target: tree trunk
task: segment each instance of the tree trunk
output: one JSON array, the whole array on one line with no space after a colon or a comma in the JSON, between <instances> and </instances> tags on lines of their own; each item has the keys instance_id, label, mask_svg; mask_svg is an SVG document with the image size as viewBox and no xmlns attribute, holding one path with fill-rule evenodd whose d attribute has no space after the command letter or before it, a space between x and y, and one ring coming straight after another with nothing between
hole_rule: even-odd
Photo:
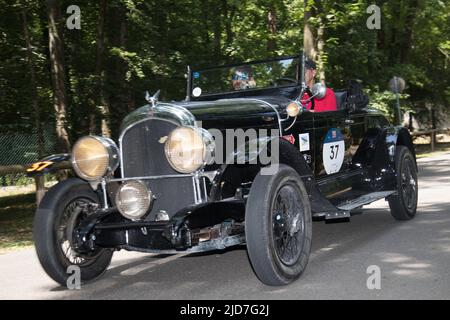
<instances>
[{"instance_id":1,"label":"tree trunk","mask_svg":"<svg viewBox=\"0 0 450 320\"><path fill-rule=\"evenodd\" d=\"M31 87L30 94L32 100L32 104L34 113L35 123L35 128L37 133L38 155L39 159L43 156L43 152L44 142L42 128L40 118L40 114L39 99L37 91L37 86L35 64L33 53L33 47L30 38L28 28L28 22L26 10L23 8L21 13L22 19L24 36L26 44L27 52L27 59L30 77L30 83Z\"/></svg>"},{"instance_id":2,"label":"tree trunk","mask_svg":"<svg viewBox=\"0 0 450 320\"><path fill-rule=\"evenodd\" d=\"M133 91L133 90L129 83L128 82L125 86L123 93L123 100L125 103L128 112L130 112L134 110L136 106L136 102L134 98ZM124 18L121 22L120 27L120 34L119 43L120 47L124 50L126 50L127 46L128 27L125 19ZM124 77L127 71L127 67L126 66L122 64L122 73Z\"/></svg>"},{"instance_id":3,"label":"tree trunk","mask_svg":"<svg viewBox=\"0 0 450 320\"><path fill-rule=\"evenodd\" d=\"M50 62L52 81L54 106L56 122L57 146L59 152L69 152L70 148L70 143L66 127L67 109L67 102L65 80L65 75L63 49L63 44L61 28L61 24L63 21L61 15L61 11L58 0L47 0L46 4L47 6L48 21L49 43Z\"/></svg>"},{"instance_id":4,"label":"tree trunk","mask_svg":"<svg viewBox=\"0 0 450 320\"><path fill-rule=\"evenodd\" d=\"M41 158L43 155L43 136L42 129L40 121L40 112L37 89L36 75L35 64L33 54L33 49L30 38L28 30L28 24L27 13L24 7L21 12L24 36L26 44L27 52L27 60L29 69L31 89L30 91L35 119L35 125L37 134L38 152L38 158ZM40 175L35 178L36 194L36 201L37 207L45 194L44 177Z\"/></svg>"},{"instance_id":5,"label":"tree trunk","mask_svg":"<svg viewBox=\"0 0 450 320\"><path fill-rule=\"evenodd\" d=\"M324 46L325 48L324 33L325 27L323 23L322 19L319 19L319 26L317 30L317 48L318 62L318 66L319 78L322 83L325 84L325 69Z\"/></svg>"},{"instance_id":6,"label":"tree trunk","mask_svg":"<svg viewBox=\"0 0 450 320\"><path fill-rule=\"evenodd\" d=\"M202 33L203 42L206 48L209 48L210 41L209 30L209 26L208 22L209 18L209 10L208 1L206 0L201 0L201 7L200 5L202 16L202 20L201 18L203 28Z\"/></svg>"},{"instance_id":7,"label":"tree trunk","mask_svg":"<svg viewBox=\"0 0 450 320\"><path fill-rule=\"evenodd\" d=\"M410 5L406 10L407 10L404 28L404 34L402 38L402 43L400 53L400 63L406 63L408 59L412 44L413 40L413 29L416 15L418 11L419 3L417 0L409 1Z\"/></svg>"},{"instance_id":8,"label":"tree trunk","mask_svg":"<svg viewBox=\"0 0 450 320\"><path fill-rule=\"evenodd\" d=\"M234 17L236 13L236 8L233 4L229 5L227 0L222 0L222 8L224 19L226 40L225 38L225 45L226 51L225 49L226 60L227 64L229 62L229 58L231 53L230 49L234 39L234 34L232 28Z\"/></svg>"},{"instance_id":9,"label":"tree trunk","mask_svg":"<svg viewBox=\"0 0 450 320\"><path fill-rule=\"evenodd\" d=\"M303 38L304 46L304 52L306 56L313 60L315 60L316 56L315 43L315 39L312 26L309 24L309 20L312 16L311 6L309 2L312 2L309 0L304 0L305 9L304 16L304 40Z\"/></svg>"},{"instance_id":10,"label":"tree trunk","mask_svg":"<svg viewBox=\"0 0 450 320\"><path fill-rule=\"evenodd\" d=\"M267 19L268 17L267 24L268 22L269 35L267 45L267 49L269 53L273 53L277 48L276 40L277 26L277 19L275 7L273 3L272 3L269 8L268 14Z\"/></svg>"},{"instance_id":11,"label":"tree trunk","mask_svg":"<svg viewBox=\"0 0 450 320\"><path fill-rule=\"evenodd\" d=\"M95 68L96 82L97 80L95 93L94 94L98 96L93 101L97 101L97 105L101 116L101 132L103 136L109 137L111 136L110 125L110 117L109 106L107 102L105 97L104 86L104 76L103 63L105 47L105 37L104 32L105 20L107 5L107 0L101 0L99 4L99 12L97 24L96 54L96 63Z\"/></svg>"}]
</instances>

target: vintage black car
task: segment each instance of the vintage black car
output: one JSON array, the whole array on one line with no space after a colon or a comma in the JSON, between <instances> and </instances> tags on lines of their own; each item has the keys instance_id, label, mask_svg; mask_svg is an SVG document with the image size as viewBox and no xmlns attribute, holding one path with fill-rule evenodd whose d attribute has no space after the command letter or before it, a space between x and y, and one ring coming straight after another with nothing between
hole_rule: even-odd
<instances>
[{"instance_id":1,"label":"vintage black car","mask_svg":"<svg viewBox=\"0 0 450 320\"><path fill-rule=\"evenodd\" d=\"M352 89L336 91L337 111L314 112L314 101L323 97L326 88L318 83L310 90L304 83L304 55L291 57L199 70L188 70L187 100L179 102L160 102L157 95L147 97L149 104L134 111L124 119L118 142L105 137L87 136L78 140L71 151L70 159L77 176L58 183L47 192L36 213L33 232L38 257L48 275L63 286L67 282L69 265L80 267L82 281L88 281L101 275L107 269L114 251L121 249L162 254L189 253L223 249L246 244L251 264L258 278L267 285L285 285L299 277L306 267L310 253L313 220L346 221L365 205L383 198L389 202L392 216L399 221L415 217L418 192L416 159L411 137L406 128L391 125L382 113L368 107L365 95ZM304 95L307 90L312 104L308 110Z\"/></svg>"}]
</instances>

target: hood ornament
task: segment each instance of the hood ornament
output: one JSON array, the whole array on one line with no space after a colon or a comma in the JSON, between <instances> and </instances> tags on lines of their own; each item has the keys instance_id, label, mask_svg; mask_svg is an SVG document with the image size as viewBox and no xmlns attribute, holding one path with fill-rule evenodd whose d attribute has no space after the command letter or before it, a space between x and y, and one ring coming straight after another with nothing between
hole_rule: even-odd
<instances>
[{"instance_id":1,"label":"hood ornament","mask_svg":"<svg viewBox=\"0 0 450 320\"><path fill-rule=\"evenodd\" d=\"M150 96L150 94L147 90L146 93L145 99L150 103L152 107L155 107L158 101L159 96L160 94L160 90L159 90L152 96Z\"/></svg>"}]
</instances>

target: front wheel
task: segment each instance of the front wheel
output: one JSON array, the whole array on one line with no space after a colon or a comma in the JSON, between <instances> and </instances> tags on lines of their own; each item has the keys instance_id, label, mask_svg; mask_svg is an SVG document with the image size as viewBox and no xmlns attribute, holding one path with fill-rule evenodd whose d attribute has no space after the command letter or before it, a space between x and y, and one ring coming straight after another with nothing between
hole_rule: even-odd
<instances>
[{"instance_id":1,"label":"front wheel","mask_svg":"<svg viewBox=\"0 0 450 320\"><path fill-rule=\"evenodd\" d=\"M69 266L78 266L80 269L81 281L83 282L91 280L103 274L110 263L113 252L108 249L98 248L87 253L80 253L74 248L73 241L74 230L78 227L83 220L90 218L83 212L82 208L88 204L98 204L98 198L89 185L81 180L77 179L69 179L59 183L47 192L38 209L35 216L33 230L33 236L37 255L41 264L48 275L59 284L65 285L70 274L67 273Z\"/></svg>"},{"instance_id":2,"label":"front wheel","mask_svg":"<svg viewBox=\"0 0 450 320\"><path fill-rule=\"evenodd\" d=\"M255 273L262 282L268 285L277 286L289 284L300 276L305 269L308 261L311 247L312 228L311 209L309 199L303 183L297 172L289 166L279 165L277 172L272 175L263 175L259 172L254 181L246 205L245 229L248 254Z\"/></svg>"}]
</instances>

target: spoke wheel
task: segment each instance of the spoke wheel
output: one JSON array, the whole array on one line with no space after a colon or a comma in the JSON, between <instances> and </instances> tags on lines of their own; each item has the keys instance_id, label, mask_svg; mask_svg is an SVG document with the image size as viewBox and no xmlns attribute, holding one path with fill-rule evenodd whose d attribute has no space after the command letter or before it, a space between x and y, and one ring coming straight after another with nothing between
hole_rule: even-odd
<instances>
[{"instance_id":1,"label":"spoke wheel","mask_svg":"<svg viewBox=\"0 0 450 320\"><path fill-rule=\"evenodd\" d=\"M291 184L287 184L280 189L275 197L275 199L272 211L273 221L272 226L274 242L277 255L281 262L288 266L292 266L298 260L301 253L303 239L302 235L304 231L304 212L300 205L301 201L299 194L295 187Z\"/></svg>"},{"instance_id":2,"label":"spoke wheel","mask_svg":"<svg viewBox=\"0 0 450 320\"><path fill-rule=\"evenodd\" d=\"M258 278L265 284L276 286L285 285L297 279L305 269L308 261L311 247L312 229L311 209L307 192L299 175L293 168L280 164L278 169L273 169L274 175L266 175L258 174L254 180L247 201L246 208L245 229L248 255L253 268Z\"/></svg>"},{"instance_id":3,"label":"spoke wheel","mask_svg":"<svg viewBox=\"0 0 450 320\"><path fill-rule=\"evenodd\" d=\"M415 168L415 164L412 162L411 158L407 157L404 161L402 168L401 177L401 189L403 197L405 204L409 210L413 210L417 203L417 186L416 177L414 172Z\"/></svg>"},{"instance_id":4,"label":"spoke wheel","mask_svg":"<svg viewBox=\"0 0 450 320\"><path fill-rule=\"evenodd\" d=\"M92 202L88 199L84 199L80 198L73 201L67 205L58 224L55 224L56 229L56 240L62 253L71 265L86 266L95 261L101 250L98 249L92 252L85 254L78 253L73 244L74 242L73 238L75 230L84 219L88 218L82 209L83 206Z\"/></svg>"},{"instance_id":5,"label":"spoke wheel","mask_svg":"<svg viewBox=\"0 0 450 320\"><path fill-rule=\"evenodd\" d=\"M417 169L414 157L408 148L404 146L397 146L396 150L395 161L397 180L397 193L388 198L392 216L398 220L410 220L415 216L417 208L418 198L418 190Z\"/></svg>"},{"instance_id":6,"label":"spoke wheel","mask_svg":"<svg viewBox=\"0 0 450 320\"><path fill-rule=\"evenodd\" d=\"M83 283L94 279L102 275L106 270L111 260L113 252L113 248L96 248L92 251L80 252L76 250L74 238L75 233L82 222L89 218L82 208L86 204L99 203L98 196L93 191L90 185L80 179L72 178L61 182L50 189L45 195L36 211L33 228L33 236L38 258L42 266L48 275L59 284L65 286L69 277L68 268L74 265L80 267L81 279Z\"/></svg>"}]
</instances>

